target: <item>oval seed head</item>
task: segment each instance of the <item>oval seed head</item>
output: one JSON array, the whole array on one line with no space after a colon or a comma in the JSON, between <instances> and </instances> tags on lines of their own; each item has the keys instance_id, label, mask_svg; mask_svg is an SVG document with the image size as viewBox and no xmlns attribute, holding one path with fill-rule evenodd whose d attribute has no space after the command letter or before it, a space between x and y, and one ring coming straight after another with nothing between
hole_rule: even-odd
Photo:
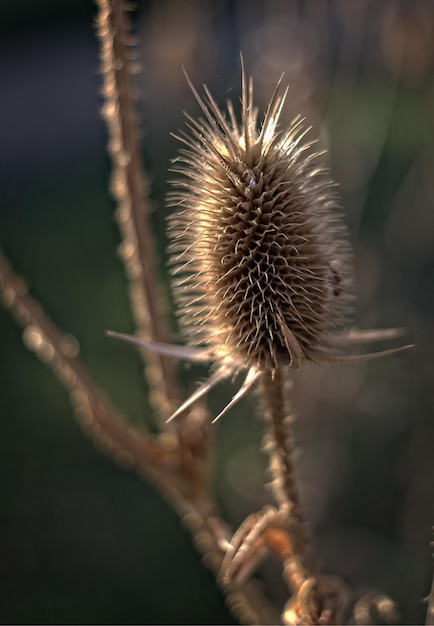
<instances>
[{"instance_id":1,"label":"oval seed head","mask_svg":"<svg viewBox=\"0 0 434 626\"><path fill-rule=\"evenodd\" d=\"M173 170L182 174L169 198L177 210L170 223L172 261L176 278L175 289L183 331L188 344L207 347L217 363L227 372L245 368L256 371L283 366L297 367L305 359L316 361L326 360L333 343L333 333L342 329L351 303L352 263L346 232L339 215L336 196L326 170L319 163L320 154L310 152L311 143L306 142L303 121L299 117L286 131L277 128L286 93L280 94L280 80L270 101L261 126L257 125L257 110L253 103L252 82L248 86L243 72L241 125L237 124L232 104L228 102L228 117L222 113L206 87L203 100L191 86L205 117L196 121L187 116L189 133L178 137L184 144Z\"/></svg>"}]
</instances>

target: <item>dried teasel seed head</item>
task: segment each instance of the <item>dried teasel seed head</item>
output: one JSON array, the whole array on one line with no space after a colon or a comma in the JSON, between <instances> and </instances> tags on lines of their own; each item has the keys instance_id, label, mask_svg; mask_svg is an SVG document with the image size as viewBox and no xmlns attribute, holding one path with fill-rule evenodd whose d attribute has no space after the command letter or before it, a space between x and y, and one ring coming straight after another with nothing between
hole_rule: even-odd
<instances>
[{"instance_id":1,"label":"dried teasel seed head","mask_svg":"<svg viewBox=\"0 0 434 626\"><path fill-rule=\"evenodd\" d=\"M176 207L175 215L170 219L171 253L180 318L188 346L171 345L113 332L109 335L168 357L215 364L212 373L168 419L175 419L222 380L242 369L247 369L247 375L239 390L215 419L219 418L245 396L264 371L285 367L298 368L303 361L350 363L388 355L412 347L408 345L369 354L342 356L338 351L344 344L383 340L402 336L403 329L343 330L352 299L352 275L351 252L341 218L334 185L320 160L322 155L311 150L301 118L297 118L286 131L277 128L287 92L281 93L281 78L272 96L259 128L257 122L258 110L254 107L252 81L248 86L243 68L242 77L242 118L238 126L232 103L228 103L227 118L219 108L207 88L203 100L187 79L204 115L198 122L187 115L189 132L179 137L184 146L174 164L174 171L181 174L170 197L170 204Z\"/></svg>"},{"instance_id":2,"label":"dried teasel seed head","mask_svg":"<svg viewBox=\"0 0 434 626\"><path fill-rule=\"evenodd\" d=\"M171 253L181 323L187 342L191 345L206 347L223 370L235 371L244 368L258 372L283 366L297 367L305 359L315 361L326 360L333 345L333 333L343 328L352 298L352 272L351 253L333 185L325 168L320 162L321 154L310 150L312 143L305 140L306 130L300 117L285 130L279 130L278 125L287 92L281 93L281 79L278 84L259 127L257 122L258 112L253 103L252 81L248 86L243 70L242 119L238 126L232 104L228 102L228 116L221 111L206 87L203 100L191 86L205 117L197 122L187 115L189 132L179 137L184 146L174 164L174 170L183 176L174 182L175 189L170 196L170 204L178 209L170 221Z\"/></svg>"}]
</instances>

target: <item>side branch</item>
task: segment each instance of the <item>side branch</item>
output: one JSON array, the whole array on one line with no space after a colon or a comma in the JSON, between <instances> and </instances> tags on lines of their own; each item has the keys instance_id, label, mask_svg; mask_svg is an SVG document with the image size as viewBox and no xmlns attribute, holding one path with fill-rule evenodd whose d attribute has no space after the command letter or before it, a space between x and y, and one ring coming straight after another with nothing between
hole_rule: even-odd
<instances>
[{"instance_id":1,"label":"side branch","mask_svg":"<svg viewBox=\"0 0 434 626\"><path fill-rule=\"evenodd\" d=\"M199 457L202 451L201 440L194 437L194 433L190 433L191 444L188 449L182 447L176 439L169 435L163 438L156 437L129 427L123 417L95 384L87 371L78 359L75 340L63 334L47 317L38 303L28 294L26 285L11 269L6 259L0 252L0 301L24 330L24 342L42 361L46 363L64 386L70 393L70 400L78 420L91 440L120 463L134 468L153 482L177 511L183 515L186 506L194 508L199 515L208 514L212 507L206 493L203 460Z\"/></svg>"},{"instance_id":2,"label":"side branch","mask_svg":"<svg viewBox=\"0 0 434 626\"><path fill-rule=\"evenodd\" d=\"M76 357L77 349L73 340L59 331L47 317L38 303L28 294L26 285L13 271L0 251L0 301L24 330L24 340L28 348L35 352L40 359L46 363L70 393L70 400L79 421L87 434L96 445L112 456L121 464L133 467L159 490L182 518L185 525L190 531L198 549L210 569L217 574L221 566L230 532L217 516L214 505L202 491L198 494L191 476L182 471L185 467L177 446L169 439L157 439L128 427L120 414L93 382L89 374ZM236 588L229 585L223 585L227 600L236 617L243 623L272 624L276 622L275 616L263 598L257 583L252 582Z\"/></svg>"},{"instance_id":3,"label":"side branch","mask_svg":"<svg viewBox=\"0 0 434 626\"><path fill-rule=\"evenodd\" d=\"M66 388L70 391L70 399L80 422L94 441L108 450L121 462L136 466L159 464L168 453L157 443L143 433L132 431L101 391L95 386L86 370L76 358L77 349L74 340L60 332L45 315L40 305L28 294L26 285L12 270L4 256L0 252L0 301L24 330L24 341L27 347L36 353L38 357L48 365Z\"/></svg>"}]
</instances>

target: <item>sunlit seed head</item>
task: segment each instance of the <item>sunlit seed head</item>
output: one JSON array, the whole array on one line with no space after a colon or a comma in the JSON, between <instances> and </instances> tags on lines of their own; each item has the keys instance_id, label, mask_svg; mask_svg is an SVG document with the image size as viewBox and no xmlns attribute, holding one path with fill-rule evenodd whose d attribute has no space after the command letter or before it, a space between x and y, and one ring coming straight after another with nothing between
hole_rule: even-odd
<instances>
[{"instance_id":1,"label":"sunlit seed head","mask_svg":"<svg viewBox=\"0 0 434 626\"><path fill-rule=\"evenodd\" d=\"M233 107L229 102L227 116L220 110L207 89L203 100L193 89L205 117L197 122L188 116L188 131L179 138L184 144L173 168L182 176L176 181L169 202L177 209L170 222L171 250L181 325L188 343L209 348L226 369L253 368L260 371L281 366L297 367L304 359L318 361L330 351L333 332L342 328L350 307L352 270L349 245L337 206L336 196L326 171L320 162L321 155L310 150L312 144L306 141L303 120L296 119L288 129L279 129L278 124L286 93L281 94L279 81L260 126L257 122L258 110L254 107L252 82L248 87L243 74L241 125L237 123Z\"/></svg>"}]
</instances>

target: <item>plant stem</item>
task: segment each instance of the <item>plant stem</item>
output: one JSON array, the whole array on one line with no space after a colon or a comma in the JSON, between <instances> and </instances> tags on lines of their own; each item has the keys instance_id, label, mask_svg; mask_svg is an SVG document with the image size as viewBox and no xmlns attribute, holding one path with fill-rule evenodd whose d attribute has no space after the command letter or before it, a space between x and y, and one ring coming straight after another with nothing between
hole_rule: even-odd
<instances>
[{"instance_id":1,"label":"plant stem","mask_svg":"<svg viewBox=\"0 0 434 626\"><path fill-rule=\"evenodd\" d=\"M293 443L288 427L292 419L285 397L282 372L279 368L271 372L265 372L262 376L263 397L266 419L269 424L269 428L266 440L266 446L270 456L270 470L272 474L274 494L280 509L287 509L292 527L297 533L298 541L306 568L312 574L314 568L309 538L300 501L299 487L293 460Z\"/></svg>"},{"instance_id":2,"label":"plant stem","mask_svg":"<svg viewBox=\"0 0 434 626\"><path fill-rule=\"evenodd\" d=\"M121 253L130 283L130 294L137 330L144 337L163 343L168 342L168 333L165 322L165 303L156 268L154 243L152 239L149 218L150 209L148 194L149 185L141 161L136 106L136 97L132 74L136 71L137 64L133 64L134 52L127 3L123 0L99 0L98 30L105 103L103 110L109 138L108 147L112 162L112 191L117 204L116 216L123 239ZM166 420L179 403L178 381L172 361L150 351L141 351L146 367L146 376L151 388L150 397L152 406L161 419L160 424L163 430L167 430Z\"/></svg>"},{"instance_id":3,"label":"plant stem","mask_svg":"<svg viewBox=\"0 0 434 626\"><path fill-rule=\"evenodd\" d=\"M288 426L292 419L285 397L285 386L281 368L262 373L262 392L265 415L268 425L266 440L266 448L270 456L270 469L272 476L272 484L280 515L284 518L287 535L287 541L282 541L278 534L273 542L273 549L281 555L284 567L284 577L296 600L308 583L312 590L306 603L307 612L311 616L319 616L319 598L315 586L315 567L310 540L300 501L299 487L293 460L293 442ZM301 618L300 623L317 623ZM306 613L304 606L302 612Z\"/></svg>"}]
</instances>

